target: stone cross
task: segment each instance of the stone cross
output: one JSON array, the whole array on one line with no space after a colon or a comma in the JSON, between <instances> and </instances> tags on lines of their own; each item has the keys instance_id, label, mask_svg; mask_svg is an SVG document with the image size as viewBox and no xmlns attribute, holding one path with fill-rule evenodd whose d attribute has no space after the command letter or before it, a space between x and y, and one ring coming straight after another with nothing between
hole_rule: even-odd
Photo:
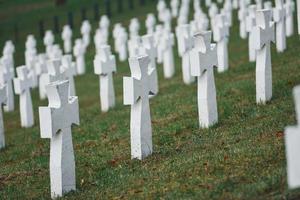
<instances>
[{"instance_id":1,"label":"stone cross","mask_svg":"<svg viewBox=\"0 0 300 200\"><path fill-rule=\"evenodd\" d=\"M250 5L248 8L248 15L246 19L246 24L247 32L249 33L248 44L248 48L249 60L250 62L254 62L256 58L256 51L254 47L254 35L252 30L256 25L256 5Z\"/></svg>"},{"instance_id":2,"label":"stone cross","mask_svg":"<svg viewBox=\"0 0 300 200\"><path fill-rule=\"evenodd\" d=\"M3 56L1 56L5 59L8 59L9 61L9 67L12 73L15 75L14 61L14 57L15 47L12 41L10 40L9 40L5 42L5 45L3 49Z\"/></svg>"},{"instance_id":3,"label":"stone cross","mask_svg":"<svg viewBox=\"0 0 300 200\"><path fill-rule=\"evenodd\" d=\"M49 57L54 43L54 36L51 30L47 30L44 37L43 41L45 46L46 46L46 52Z\"/></svg>"},{"instance_id":4,"label":"stone cross","mask_svg":"<svg viewBox=\"0 0 300 200\"><path fill-rule=\"evenodd\" d=\"M5 85L0 85L0 149L4 148L5 146L5 136L4 127L3 118L2 105L5 105L7 100L7 90Z\"/></svg>"},{"instance_id":5,"label":"stone cross","mask_svg":"<svg viewBox=\"0 0 300 200\"><path fill-rule=\"evenodd\" d=\"M272 67L271 60L270 43L275 41L274 30L274 24L271 20L272 15L270 10L260 10L256 12L256 27L253 28L254 33L255 41L254 45L256 50L256 90L256 102L264 104L271 99L272 95Z\"/></svg>"},{"instance_id":6,"label":"stone cross","mask_svg":"<svg viewBox=\"0 0 300 200\"><path fill-rule=\"evenodd\" d=\"M246 39L247 37L246 24L247 10L246 6L244 6L240 8L238 12L238 17L240 22L239 29L240 36L242 39Z\"/></svg>"},{"instance_id":7,"label":"stone cross","mask_svg":"<svg viewBox=\"0 0 300 200\"><path fill-rule=\"evenodd\" d=\"M216 95L216 91L214 77L213 67L218 65L217 53L216 44L211 44L211 31L205 31L197 33L194 37L195 45L190 54L191 64L191 75L197 77L198 87L198 104L199 124L200 128L207 128L217 123L218 121L218 116Z\"/></svg>"},{"instance_id":8,"label":"stone cross","mask_svg":"<svg viewBox=\"0 0 300 200\"><path fill-rule=\"evenodd\" d=\"M217 42L217 47L218 65L218 72L223 72L227 70L228 70L228 43L229 29L225 21L225 16L221 14L220 14L215 17L215 28L213 29L214 31L213 33L214 41Z\"/></svg>"},{"instance_id":9,"label":"stone cross","mask_svg":"<svg viewBox=\"0 0 300 200\"><path fill-rule=\"evenodd\" d=\"M174 44L174 34L165 29L163 32L161 40L161 46L163 54L163 65L164 77L168 79L174 76L175 71L174 58L173 48Z\"/></svg>"},{"instance_id":10,"label":"stone cross","mask_svg":"<svg viewBox=\"0 0 300 200\"><path fill-rule=\"evenodd\" d=\"M131 105L130 129L131 139L131 155L132 159L136 158L141 160L148 156L152 154L152 135L151 120L149 100L149 94L153 96L156 92L154 88L152 83L153 77L153 71L149 71L148 67L150 60L148 56L141 56L133 58L129 58L129 63L132 77L123 77L123 85L124 105Z\"/></svg>"},{"instance_id":11,"label":"stone cross","mask_svg":"<svg viewBox=\"0 0 300 200\"><path fill-rule=\"evenodd\" d=\"M130 38L134 37L139 36L139 32L140 26L139 22L137 18L132 18L134 19L131 19L129 27L130 37Z\"/></svg>"},{"instance_id":12,"label":"stone cross","mask_svg":"<svg viewBox=\"0 0 300 200\"><path fill-rule=\"evenodd\" d=\"M86 50L84 42L80 39L76 39L74 48L73 49L73 53L76 58L76 65L77 73L78 75L82 75L85 74L86 67L85 66L85 57L84 59L85 54L85 50Z\"/></svg>"},{"instance_id":13,"label":"stone cross","mask_svg":"<svg viewBox=\"0 0 300 200\"><path fill-rule=\"evenodd\" d=\"M276 35L276 46L277 52L283 52L286 48L286 37L285 14L285 10L283 4L283 0L275 0L275 7L273 10L273 15L274 21L276 24L276 29L275 27Z\"/></svg>"},{"instance_id":14,"label":"stone cross","mask_svg":"<svg viewBox=\"0 0 300 200\"><path fill-rule=\"evenodd\" d=\"M164 24L164 29L169 31L170 33L172 30L172 26L171 21L172 23L172 18L171 11L169 9L165 9L164 14L163 22Z\"/></svg>"},{"instance_id":15,"label":"stone cross","mask_svg":"<svg viewBox=\"0 0 300 200\"><path fill-rule=\"evenodd\" d=\"M128 45L129 57L135 57L139 55L139 52L141 44L141 40L140 36L132 36L128 41Z\"/></svg>"},{"instance_id":16,"label":"stone cross","mask_svg":"<svg viewBox=\"0 0 300 200\"><path fill-rule=\"evenodd\" d=\"M50 83L58 81L66 80L65 74L63 73L61 68L62 64L62 63L61 59L52 59L47 61L47 66L48 72Z\"/></svg>"},{"instance_id":17,"label":"stone cross","mask_svg":"<svg viewBox=\"0 0 300 200\"><path fill-rule=\"evenodd\" d=\"M81 30L83 44L86 49L90 43L90 38L91 26L88 20L84 20L81 27L80 32Z\"/></svg>"},{"instance_id":18,"label":"stone cross","mask_svg":"<svg viewBox=\"0 0 300 200\"><path fill-rule=\"evenodd\" d=\"M294 100L295 104L296 112L297 125L293 126L290 126L286 127L284 132L285 140L286 155L287 163L287 177L288 185L290 189L294 189L298 187L300 187L300 158L299 160L300 147L299 143L300 137L300 129L299 125L300 121L300 86L296 86L293 90Z\"/></svg>"},{"instance_id":19,"label":"stone cross","mask_svg":"<svg viewBox=\"0 0 300 200\"><path fill-rule=\"evenodd\" d=\"M96 49L96 53L98 53L98 51L100 51L102 45L107 45L107 41L106 40L103 32L102 29L97 29L94 37L94 41Z\"/></svg>"},{"instance_id":20,"label":"stone cross","mask_svg":"<svg viewBox=\"0 0 300 200\"><path fill-rule=\"evenodd\" d=\"M70 26L69 25L65 25L63 28L62 34L62 38L64 43L64 53L68 54L72 52L72 30Z\"/></svg>"},{"instance_id":21,"label":"stone cross","mask_svg":"<svg viewBox=\"0 0 300 200\"><path fill-rule=\"evenodd\" d=\"M161 64L163 61L163 51L162 44L161 40L162 42L163 30L163 26L161 25L157 25L156 28L154 35L154 42L155 46L157 49L157 63Z\"/></svg>"},{"instance_id":22,"label":"stone cross","mask_svg":"<svg viewBox=\"0 0 300 200\"><path fill-rule=\"evenodd\" d=\"M60 197L72 190L76 190L75 165L74 151L73 147L71 126L74 124L79 125L79 114L78 97L74 96L69 96L68 87L68 81L58 81L49 84L47 87L47 94L49 101L48 107L40 107L39 112L40 126L41 138L47 138L51 139L50 146L50 173L51 193L51 197L54 198Z\"/></svg>"},{"instance_id":23,"label":"stone cross","mask_svg":"<svg viewBox=\"0 0 300 200\"><path fill-rule=\"evenodd\" d=\"M36 71L39 78L39 95L41 100L46 99L46 85L48 85L50 81L49 78L47 66L47 58L46 54L39 54L38 57L38 59L35 66Z\"/></svg>"},{"instance_id":24,"label":"stone cross","mask_svg":"<svg viewBox=\"0 0 300 200\"><path fill-rule=\"evenodd\" d=\"M14 73L11 69L10 66L10 62L8 58L2 58L0 64L0 84L2 85L6 85L5 90L6 88L6 103L4 107L4 111L9 112L14 111L14 98L13 85Z\"/></svg>"},{"instance_id":25,"label":"stone cross","mask_svg":"<svg viewBox=\"0 0 300 200\"><path fill-rule=\"evenodd\" d=\"M31 127L34 125L34 119L32 102L30 90L32 87L33 83L32 79L29 75L29 72L27 67L25 66L21 66L17 68L17 75L18 77L14 79L14 85L15 93L19 95L20 108L21 126L26 128Z\"/></svg>"},{"instance_id":26,"label":"stone cross","mask_svg":"<svg viewBox=\"0 0 300 200\"><path fill-rule=\"evenodd\" d=\"M159 90L158 79L156 63L157 54L157 50L155 46L154 45L154 39L153 35L149 34L147 35L142 36L142 46L140 50L140 51L142 55L146 55L149 57L150 61L149 65L148 66L148 71L153 71L153 82L155 92L156 90L156 94L157 94Z\"/></svg>"},{"instance_id":27,"label":"stone cross","mask_svg":"<svg viewBox=\"0 0 300 200\"><path fill-rule=\"evenodd\" d=\"M154 27L156 23L156 19L154 14L150 13L149 15L148 13L145 24L147 29L147 34L153 34L154 32Z\"/></svg>"},{"instance_id":28,"label":"stone cross","mask_svg":"<svg viewBox=\"0 0 300 200\"><path fill-rule=\"evenodd\" d=\"M121 32L122 26L122 24L121 23L118 23L114 24L114 27L112 32L113 32L114 49L117 53L118 51L118 46L116 41L118 37L120 32Z\"/></svg>"},{"instance_id":29,"label":"stone cross","mask_svg":"<svg viewBox=\"0 0 300 200\"><path fill-rule=\"evenodd\" d=\"M104 41L108 41L109 35L109 31L110 21L107 15L102 15L99 23L99 27L102 32L104 40Z\"/></svg>"},{"instance_id":30,"label":"stone cross","mask_svg":"<svg viewBox=\"0 0 300 200\"><path fill-rule=\"evenodd\" d=\"M180 0L171 0L170 4L172 12L172 17L175 18L178 16L179 1Z\"/></svg>"},{"instance_id":31,"label":"stone cross","mask_svg":"<svg viewBox=\"0 0 300 200\"><path fill-rule=\"evenodd\" d=\"M62 62L61 69L65 78L69 81L69 95L71 96L75 96L76 94L75 86L74 77L76 74L76 69L75 64L76 63L72 62L72 55L64 55L62 58Z\"/></svg>"},{"instance_id":32,"label":"stone cross","mask_svg":"<svg viewBox=\"0 0 300 200\"><path fill-rule=\"evenodd\" d=\"M293 0L286 0L286 2L284 6L285 8L286 16L285 21L286 19L285 25L286 23L286 36L289 37L293 35L294 33L294 16L293 14L295 10L295 4Z\"/></svg>"},{"instance_id":33,"label":"stone cross","mask_svg":"<svg viewBox=\"0 0 300 200\"><path fill-rule=\"evenodd\" d=\"M179 25L180 32L179 30L180 35L178 37L178 47L180 54L179 54L182 58L182 66L183 82L188 85L194 82L195 80L195 78L191 75L190 60L189 53L193 47L193 38L191 34L191 28L189 24Z\"/></svg>"},{"instance_id":34,"label":"stone cross","mask_svg":"<svg viewBox=\"0 0 300 200\"><path fill-rule=\"evenodd\" d=\"M262 0L255 0L257 10L259 10L263 9Z\"/></svg>"},{"instance_id":35,"label":"stone cross","mask_svg":"<svg viewBox=\"0 0 300 200\"><path fill-rule=\"evenodd\" d=\"M118 37L116 39L117 51L119 55L119 59L120 61L124 61L127 60L127 47L128 35L125 29L123 28L122 28L119 33Z\"/></svg>"},{"instance_id":36,"label":"stone cross","mask_svg":"<svg viewBox=\"0 0 300 200\"><path fill-rule=\"evenodd\" d=\"M26 42L25 59L25 64L29 70L30 76L32 77L33 83L33 88L39 87L38 86L38 80L35 69L35 64L37 60L37 53L36 44L36 40L33 35L29 35L27 38Z\"/></svg>"},{"instance_id":37,"label":"stone cross","mask_svg":"<svg viewBox=\"0 0 300 200\"><path fill-rule=\"evenodd\" d=\"M109 45L103 45L99 50L99 54L97 54L94 60L94 70L95 74L99 75L100 91L100 96L101 108L102 112L107 112L111 107L112 109L115 105L115 96L113 80L113 75L116 71L116 63L115 56L111 54L111 50Z\"/></svg>"}]
</instances>

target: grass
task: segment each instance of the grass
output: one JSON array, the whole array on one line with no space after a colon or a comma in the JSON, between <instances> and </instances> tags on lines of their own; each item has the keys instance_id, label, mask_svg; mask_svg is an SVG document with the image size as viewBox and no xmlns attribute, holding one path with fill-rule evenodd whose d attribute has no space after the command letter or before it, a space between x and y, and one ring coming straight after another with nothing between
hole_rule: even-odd
<instances>
[{"instance_id":1,"label":"grass","mask_svg":"<svg viewBox=\"0 0 300 200\"><path fill-rule=\"evenodd\" d=\"M118 71L114 78L117 106L106 114L100 112L98 77L93 74L92 60L94 56L94 48L90 48L86 56L88 74L76 78L76 89L79 97L81 125L73 129L73 141L75 150L77 191L66 195L63 199L210 199L300 199L300 190L289 191L286 182L286 167L283 132L284 126L296 124L292 90L295 85L300 84L299 73L300 60L298 56L300 49L297 34L288 39L288 48L283 54L277 54L273 45L272 49L273 81L274 96L271 102L264 106L255 105L255 64L248 61L247 41L239 39L237 21L232 26L229 47L230 70L222 74L215 73L219 118L219 123L209 130L198 129L196 84L189 86L183 85L180 68L181 62L176 53L176 76L168 81L162 77L162 66L158 65L160 94L151 100L151 108L153 131L154 154L143 161L131 160L129 127L130 107L122 105L122 77L130 73L127 63L118 63ZM36 89L32 93L36 122L36 126L29 129L20 128L19 111L4 114L7 147L0 152L0 199L50 199L49 160L49 140L40 139L38 123L38 106L48 105L46 101L40 101ZM131 17L136 16L143 21L147 12L154 12L155 4L149 3L144 7L140 7L132 12L125 12L119 15L114 15L113 22L120 21L127 25ZM51 18L54 8L50 6L34 11L15 13L15 17L20 17L29 22L41 13ZM23 64L23 41L17 44L16 63ZM26 24L27 30L35 30L37 23ZM76 1L72 6L79 8L80 2ZM24 39L27 33L25 29L21 34ZM39 40L39 51L44 50ZM61 7L58 13L69 8ZM21 5L24 1L18 1L16 5ZM31 0L27 2L47 2ZM77 28L75 35L79 36ZM14 18L8 15L7 19ZM18 106L18 97L15 104ZM79 17L76 22L79 25Z\"/></svg>"}]
</instances>

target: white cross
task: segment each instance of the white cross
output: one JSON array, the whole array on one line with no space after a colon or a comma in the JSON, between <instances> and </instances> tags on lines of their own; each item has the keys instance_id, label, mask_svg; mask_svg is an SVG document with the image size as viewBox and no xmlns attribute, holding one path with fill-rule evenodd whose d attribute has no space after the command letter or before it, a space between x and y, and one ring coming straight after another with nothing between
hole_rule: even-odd
<instances>
[{"instance_id":1,"label":"white cross","mask_svg":"<svg viewBox=\"0 0 300 200\"><path fill-rule=\"evenodd\" d=\"M296 112L297 125L293 126L290 126L286 127L284 132L285 138L286 155L287 163L287 173L288 185L291 190L300 186L300 158L299 160L300 147L299 143L300 139L300 126L299 128L300 120L300 86L296 86L293 90L294 100L295 104Z\"/></svg>"},{"instance_id":2,"label":"white cross","mask_svg":"<svg viewBox=\"0 0 300 200\"><path fill-rule=\"evenodd\" d=\"M115 105L115 95L113 83L113 73L116 72L116 65L115 56L111 54L111 50L109 45L104 45L100 47L98 56L97 54L94 61L94 70L95 74L99 75L100 82L100 92L101 106L101 111L106 112L110 109L108 108L113 108Z\"/></svg>"},{"instance_id":3,"label":"white cross","mask_svg":"<svg viewBox=\"0 0 300 200\"><path fill-rule=\"evenodd\" d=\"M248 34L249 32L248 46L249 56L249 60L250 62L254 62L256 58L256 51L253 44L254 44L254 36L253 31L252 31L256 24L256 18L255 20L256 14L256 5L250 5L248 8L248 15L246 19L246 27Z\"/></svg>"},{"instance_id":4,"label":"white cross","mask_svg":"<svg viewBox=\"0 0 300 200\"><path fill-rule=\"evenodd\" d=\"M183 79L184 83L188 85L194 82L195 78L192 76L191 75L190 62L189 53L190 51L193 47L193 38L191 34L191 28L189 24L184 24L179 26L178 44L178 48L182 57L182 69Z\"/></svg>"},{"instance_id":5,"label":"white cross","mask_svg":"<svg viewBox=\"0 0 300 200\"><path fill-rule=\"evenodd\" d=\"M7 90L5 85L1 84L0 89L0 149L4 148L5 146L5 138L4 127L3 118L2 105L6 104L7 100Z\"/></svg>"},{"instance_id":6,"label":"white cross","mask_svg":"<svg viewBox=\"0 0 300 200\"><path fill-rule=\"evenodd\" d=\"M63 28L62 34L62 38L64 43L64 53L71 53L72 49L72 30L70 26L69 25L65 25Z\"/></svg>"},{"instance_id":7,"label":"white cross","mask_svg":"<svg viewBox=\"0 0 300 200\"><path fill-rule=\"evenodd\" d=\"M225 16L222 14L220 14L215 17L215 26L213 34L214 40L215 41L217 42L217 46L218 64L218 72L223 72L227 70L228 70L228 44L229 28L225 21Z\"/></svg>"},{"instance_id":8,"label":"white cross","mask_svg":"<svg viewBox=\"0 0 300 200\"><path fill-rule=\"evenodd\" d=\"M85 74L86 67L85 64L85 57L84 59L85 51L85 47L83 41L80 39L76 39L75 44L73 49L73 53L76 59L76 65L77 73L78 75L82 75Z\"/></svg>"},{"instance_id":9,"label":"white cross","mask_svg":"<svg viewBox=\"0 0 300 200\"><path fill-rule=\"evenodd\" d=\"M216 44L211 44L211 31L198 32L194 37L195 42L195 46L190 54L191 64L191 72L192 76L196 76L198 80L198 103L199 123L200 128L207 128L213 125L218 122L218 116L216 96L216 91L214 78L213 67L218 65L217 60L217 53Z\"/></svg>"},{"instance_id":10,"label":"white cross","mask_svg":"<svg viewBox=\"0 0 300 200\"><path fill-rule=\"evenodd\" d=\"M64 75L67 80L69 80L69 95L71 96L75 96L76 94L75 86L74 77L76 74L76 68L73 62L72 61L72 55L64 55L62 58L62 70Z\"/></svg>"},{"instance_id":11,"label":"white cross","mask_svg":"<svg viewBox=\"0 0 300 200\"><path fill-rule=\"evenodd\" d=\"M256 54L257 54L256 59L256 103L265 103L271 99L272 95L272 68L271 59L270 44L272 40L274 43L274 22L271 21L271 10L260 10L256 12L256 22L257 26L253 28L255 40L254 46L257 51Z\"/></svg>"},{"instance_id":12,"label":"white cross","mask_svg":"<svg viewBox=\"0 0 300 200\"><path fill-rule=\"evenodd\" d=\"M53 60L48 60L47 65L49 77L50 83L52 82L66 80L66 76L65 75L62 71L61 66L62 66L61 59L51 59Z\"/></svg>"},{"instance_id":13,"label":"white cross","mask_svg":"<svg viewBox=\"0 0 300 200\"><path fill-rule=\"evenodd\" d=\"M163 55L163 63L164 77L168 79L169 78L173 77L174 73L175 73L174 56L173 52L174 40L174 34L165 29L162 36L161 43Z\"/></svg>"},{"instance_id":14,"label":"white cross","mask_svg":"<svg viewBox=\"0 0 300 200\"><path fill-rule=\"evenodd\" d=\"M149 101L149 94L152 95L156 93L155 88L152 88L153 84L150 84L153 79L153 71L148 72L148 67L150 60L148 56L141 56L133 58L129 58L129 63L131 71L132 77L123 77L123 85L124 105L131 105L130 133L131 133L131 158L143 159L152 153L152 134L151 121Z\"/></svg>"},{"instance_id":15,"label":"white cross","mask_svg":"<svg viewBox=\"0 0 300 200\"><path fill-rule=\"evenodd\" d=\"M246 20L248 13L247 14L247 9L246 7L242 7L238 12L238 17L240 22L239 29L240 36L242 39L246 39L247 38L246 25Z\"/></svg>"},{"instance_id":16,"label":"white cross","mask_svg":"<svg viewBox=\"0 0 300 200\"><path fill-rule=\"evenodd\" d=\"M295 4L293 0L286 0L286 2L284 6L286 13L286 23L285 21L286 27L286 36L289 37L293 35L294 31L294 19L293 21L294 17L293 15L295 8Z\"/></svg>"},{"instance_id":17,"label":"white cross","mask_svg":"<svg viewBox=\"0 0 300 200\"><path fill-rule=\"evenodd\" d=\"M17 75L18 77L14 79L14 85L15 93L21 96L19 98L20 104L20 108L21 126L24 127L30 127L34 125L34 119L32 103L31 95L30 90L32 88L33 82L32 78L29 76L29 72L27 67L25 66L21 66L17 68Z\"/></svg>"},{"instance_id":18,"label":"white cross","mask_svg":"<svg viewBox=\"0 0 300 200\"><path fill-rule=\"evenodd\" d=\"M0 84L4 85L5 83L6 87L6 93L7 101L5 107L4 105L4 109L7 113L8 112L14 111L14 98L13 85L14 71L11 70L10 65L10 60L7 58L3 58L1 59L0 68Z\"/></svg>"},{"instance_id":19,"label":"white cross","mask_svg":"<svg viewBox=\"0 0 300 200\"><path fill-rule=\"evenodd\" d=\"M73 148L71 126L74 124L79 125L79 114L78 97L74 96L69 96L68 93L69 81L58 81L49 84L47 87L47 94L49 101L48 107L40 107L39 112L40 126L41 138L47 138L51 139L50 150L50 171L51 193L52 198L60 197L64 194L72 190L76 190L75 167L74 151Z\"/></svg>"},{"instance_id":20,"label":"white cross","mask_svg":"<svg viewBox=\"0 0 300 200\"><path fill-rule=\"evenodd\" d=\"M275 28L276 34L276 46L277 52L283 52L286 48L286 39L285 14L285 10L283 6L283 1L281 0L275 0L275 5L276 5L273 11L273 17L276 24L276 30Z\"/></svg>"}]
</instances>

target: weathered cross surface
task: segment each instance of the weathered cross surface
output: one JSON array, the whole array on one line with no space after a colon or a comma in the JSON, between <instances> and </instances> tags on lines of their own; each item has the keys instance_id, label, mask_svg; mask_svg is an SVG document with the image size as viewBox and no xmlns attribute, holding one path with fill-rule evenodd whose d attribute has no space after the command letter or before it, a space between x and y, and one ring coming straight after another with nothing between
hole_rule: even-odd
<instances>
[{"instance_id":1,"label":"weathered cross surface","mask_svg":"<svg viewBox=\"0 0 300 200\"><path fill-rule=\"evenodd\" d=\"M286 32L285 19L286 15L285 10L283 6L283 0L275 0L275 5L276 5L273 11L273 17L276 24L276 47L278 52L283 52L286 48Z\"/></svg>"},{"instance_id":2,"label":"weathered cross surface","mask_svg":"<svg viewBox=\"0 0 300 200\"><path fill-rule=\"evenodd\" d=\"M130 122L131 144L131 155L132 159L136 158L141 160L148 156L148 155L152 154L152 132L150 111L149 98L149 94L152 95L156 93L155 86L152 81L154 77L154 70L150 71L148 70L148 66L150 62L149 56L140 56L133 58L129 58L129 61L132 77L123 77L123 83L124 105L131 105L131 118Z\"/></svg>"},{"instance_id":3,"label":"weathered cross surface","mask_svg":"<svg viewBox=\"0 0 300 200\"><path fill-rule=\"evenodd\" d=\"M0 85L0 149L1 149L5 147L5 140L4 125L3 120L2 105L6 104L7 100L7 93L6 86L4 85Z\"/></svg>"},{"instance_id":4,"label":"weathered cross surface","mask_svg":"<svg viewBox=\"0 0 300 200\"><path fill-rule=\"evenodd\" d=\"M111 54L111 51L110 46L106 45L102 45L99 50L99 54L96 55L94 62L94 70L95 74L99 75L100 93L101 110L106 113L111 107L112 109L115 105L115 96L113 80L113 73L116 72L116 63L115 56Z\"/></svg>"},{"instance_id":5,"label":"weathered cross surface","mask_svg":"<svg viewBox=\"0 0 300 200\"><path fill-rule=\"evenodd\" d=\"M297 124L296 126L289 126L285 128L285 145L286 149L287 169L287 174L288 184L289 188L293 189L299 187L300 187L300 158L299 160L300 147L299 143L300 139L300 126L299 128L300 121L300 86L296 86L293 90L294 99L295 103L296 110Z\"/></svg>"},{"instance_id":6,"label":"weathered cross surface","mask_svg":"<svg viewBox=\"0 0 300 200\"><path fill-rule=\"evenodd\" d=\"M214 37L214 41L218 42L217 43L217 47L218 65L218 72L223 72L227 70L228 70L228 44L229 28L227 24L226 23L225 15L221 14L220 14L215 17L215 26L213 35Z\"/></svg>"},{"instance_id":7,"label":"weathered cross surface","mask_svg":"<svg viewBox=\"0 0 300 200\"><path fill-rule=\"evenodd\" d=\"M63 73L61 68L62 64L62 63L61 59L51 59L53 60L48 60L47 67L48 65L48 72L50 83L53 82L59 81L66 80L65 74Z\"/></svg>"},{"instance_id":8,"label":"weathered cross surface","mask_svg":"<svg viewBox=\"0 0 300 200\"><path fill-rule=\"evenodd\" d=\"M10 60L7 58L3 58L1 59L0 68L0 84L5 85L6 85L6 93L7 101L5 107L4 105L4 109L7 113L8 112L14 111L14 97L13 86L14 72L15 71L11 70L10 64Z\"/></svg>"},{"instance_id":9,"label":"weathered cross surface","mask_svg":"<svg viewBox=\"0 0 300 200\"><path fill-rule=\"evenodd\" d=\"M79 114L78 97L74 96L69 96L68 87L69 89L69 83L66 79L65 81L58 81L51 83L47 86L47 94L49 102L48 107L40 107L39 111L41 138L47 138L51 139L50 146L50 171L51 193L52 198L60 197L64 194L72 190L76 190L75 167L75 162L72 138L71 126L74 124L79 125Z\"/></svg>"},{"instance_id":10,"label":"weathered cross surface","mask_svg":"<svg viewBox=\"0 0 300 200\"><path fill-rule=\"evenodd\" d=\"M29 76L29 72L27 67L25 66L21 66L17 68L17 75L18 77L14 79L14 85L15 93L21 96L19 98L20 104L21 127L30 127L34 125L34 119L32 103L31 95L30 90L32 88L33 82L32 77Z\"/></svg>"},{"instance_id":11,"label":"weathered cross surface","mask_svg":"<svg viewBox=\"0 0 300 200\"><path fill-rule=\"evenodd\" d=\"M260 10L256 12L256 27L254 27L253 32L255 39L254 45L256 50L257 50L256 55L257 53L256 62L256 102L264 104L271 99L272 95L272 71L271 60L270 43L274 41L275 37L274 36L274 22L271 21L271 10Z\"/></svg>"},{"instance_id":12,"label":"weathered cross surface","mask_svg":"<svg viewBox=\"0 0 300 200\"><path fill-rule=\"evenodd\" d=\"M213 125L218 122L218 116L216 96L216 91L214 77L213 67L218 65L217 60L217 55L216 44L211 44L211 31L205 31L197 33L194 37L195 45L190 54L191 66L191 74L197 77L198 81L198 104L199 122L200 128L207 128Z\"/></svg>"},{"instance_id":13,"label":"weathered cross surface","mask_svg":"<svg viewBox=\"0 0 300 200\"><path fill-rule=\"evenodd\" d=\"M147 35L142 36L142 47L140 50L141 54L149 56L150 62L148 66L148 71L152 71L153 69L153 84L155 88L156 94L157 94L159 90L158 79L156 63L157 53L157 49L154 44L154 36L149 34Z\"/></svg>"}]
</instances>

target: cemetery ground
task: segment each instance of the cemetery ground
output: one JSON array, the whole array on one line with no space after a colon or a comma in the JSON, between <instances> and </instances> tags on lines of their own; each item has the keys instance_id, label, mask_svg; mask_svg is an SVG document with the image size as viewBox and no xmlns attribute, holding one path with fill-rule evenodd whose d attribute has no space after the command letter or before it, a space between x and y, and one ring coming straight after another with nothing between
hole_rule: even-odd
<instances>
[{"instance_id":1,"label":"cemetery ground","mask_svg":"<svg viewBox=\"0 0 300 200\"><path fill-rule=\"evenodd\" d=\"M99 79L93 72L94 45L90 46L86 57L87 75L76 77L76 91L79 98L80 110L80 126L73 128L73 141L75 154L77 191L66 195L65 199L129 199L142 198L191 199L300 199L300 190L287 191L286 166L283 131L285 126L296 124L292 88L300 83L299 36L296 34L287 40L287 50L281 54L276 53L275 45L272 46L273 84L273 100L266 105L255 105L255 63L249 63L247 40L242 40L238 35L237 21L231 29L229 48L229 71L222 74L215 72L219 118L219 123L210 129L198 129L197 92L196 83L189 86L183 84L181 72L181 61L176 53L176 76L168 80L163 78L162 66L158 65L160 91L158 95L150 100L153 134L154 154L143 161L130 160L130 106L123 106L122 77L130 74L128 62L117 63L117 72L114 77L116 96L116 107L107 113L101 113L99 99ZM26 129L20 127L19 111L4 114L7 148L0 152L0 199L38 199L50 197L49 160L49 140L40 139L38 116L38 106L47 105L47 101L39 101L37 89L32 91L36 125L32 128ZM125 11L121 14L114 13L111 25L118 21L127 26L131 17L137 16L143 23L148 12L155 12L155 3L148 3L143 7L136 6L133 12ZM26 34L37 28L37 23L27 24L24 34L20 28L20 40L16 47L16 62L19 66L24 63L23 53ZM30 21L36 17L36 11L29 11L23 19ZM50 7L45 6L38 11L46 15L52 16ZM43 49L38 33L33 31L39 42L39 52ZM74 37L79 36L78 22ZM60 42L60 36L56 34L56 39ZM15 15L24 16L23 12ZM15 100L18 107L18 96ZM97 23L93 21L94 29Z\"/></svg>"}]
</instances>

